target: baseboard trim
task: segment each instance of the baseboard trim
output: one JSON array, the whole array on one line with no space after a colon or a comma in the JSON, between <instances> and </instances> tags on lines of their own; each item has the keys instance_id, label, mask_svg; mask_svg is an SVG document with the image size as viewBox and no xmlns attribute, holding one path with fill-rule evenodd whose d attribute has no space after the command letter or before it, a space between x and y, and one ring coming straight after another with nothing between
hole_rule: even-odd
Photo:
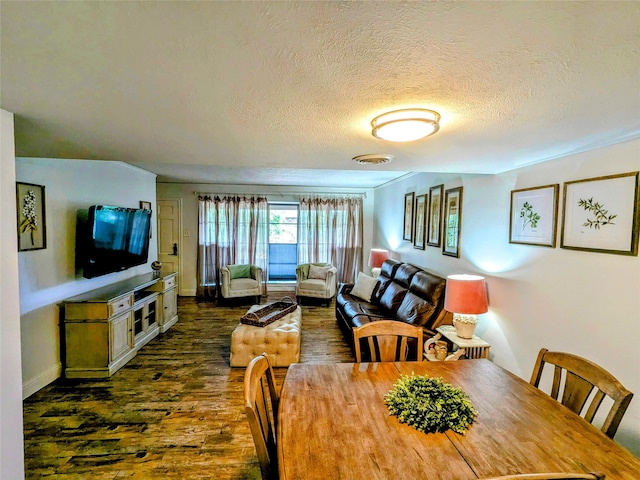
<instances>
[{"instance_id":1,"label":"baseboard trim","mask_svg":"<svg viewBox=\"0 0 640 480\"><path fill-rule=\"evenodd\" d=\"M23 397L23 400L27 398L62 376L62 367L60 363L56 363L56 364L35 377L23 383L22 393Z\"/></svg>"}]
</instances>

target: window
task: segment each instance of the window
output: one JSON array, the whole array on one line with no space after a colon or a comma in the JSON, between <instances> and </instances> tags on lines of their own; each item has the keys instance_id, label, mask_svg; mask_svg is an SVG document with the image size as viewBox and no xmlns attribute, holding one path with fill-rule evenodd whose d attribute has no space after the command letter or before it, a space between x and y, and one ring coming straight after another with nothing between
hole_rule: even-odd
<instances>
[{"instance_id":1,"label":"window","mask_svg":"<svg viewBox=\"0 0 640 480\"><path fill-rule=\"evenodd\" d=\"M269 281L295 281L295 270L297 265L298 217L298 204L269 204L269 250L268 257L269 269Z\"/></svg>"}]
</instances>

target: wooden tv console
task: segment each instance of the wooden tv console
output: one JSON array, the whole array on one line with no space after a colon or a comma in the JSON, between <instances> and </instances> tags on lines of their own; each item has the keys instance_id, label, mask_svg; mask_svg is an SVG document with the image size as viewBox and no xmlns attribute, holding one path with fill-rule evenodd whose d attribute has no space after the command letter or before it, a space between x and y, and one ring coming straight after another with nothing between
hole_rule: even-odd
<instances>
[{"instance_id":1,"label":"wooden tv console","mask_svg":"<svg viewBox=\"0 0 640 480\"><path fill-rule=\"evenodd\" d=\"M152 273L140 275L64 300L64 336L63 359L64 377L69 378L104 378L109 377L134 357L139 349L159 334L165 332L178 321L176 272L156 276Z\"/></svg>"}]
</instances>

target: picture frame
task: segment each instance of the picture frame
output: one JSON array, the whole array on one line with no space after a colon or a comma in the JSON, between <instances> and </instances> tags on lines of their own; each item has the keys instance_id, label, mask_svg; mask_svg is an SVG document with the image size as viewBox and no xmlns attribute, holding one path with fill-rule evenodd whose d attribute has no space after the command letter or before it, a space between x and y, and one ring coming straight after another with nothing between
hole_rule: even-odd
<instances>
[{"instance_id":1,"label":"picture frame","mask_svg":"<svg viewBox=\"0 0 640 480\"><path fill-rule=\"evenodd\" d=\"M441 243L442 219L443 203L442 201L444 184L442 184L431 187L429 191L428 224L427 225L428 232L427 241L427 245L436 247L440 247Z\"/></svg>"},{"instance_id":2,"label":"picture frame","mask_svg":"<svg viewBox=\"0 0 640 480\"><path fill-rule=\"evenodd\" d=\"M444 212L445 210L442 254L445 255L459 258L459 245L461 234L462 212L462 198L463 188L462 186L445 190Z\"/></svg>"},{"instance_id":3,"label":"picture frame","mask_svg":"<svg viewBox=\"0 0 640 480\"><path fill-rule=\"evenodd\" d=\"M18 239L18 252L46 249L47 238L46 237L46 217L45 186L35 184L16 182L17 231Z\"/></svg>"},{"instance_id":4,"label":"picture frame","mask_svg":"<svg viewBox=\"0 0 640 480\"><path fill-rule=\"evenodd\" d=\"M422 194L417 196L416 195L415 208L414 244L413 242L413 248L425 250L426 223L427 219L427 194Z\"/></svg>"},{"instance_id":5,"label":"picture frame","mask_svg":"<svg viewBox=\"0 0 640 480\"><path fill-rule=\"evenodd\" d=\"M411 192L406 194L405 193L404 208L404 221L403 236L403 240L412 242L413 238L414 209L415 192Z\"/></svg>"},{"instance_id":6,"label":"picture frame","mask_svg":"<svg viewBox=\"0 0 640 480\"><path fill-rule=\"evenodd\" d=\"M603 253L638 256L638 237L640 218L640 196L638 183L639 171L598 177L566 182L564 183L563 196L563 223L561 235L561 248Z\"/></svg>"},{"instance_id":7,"label":"picture frame","mask_svg":"<svg viewBox=\"0 0 640 480\"><path fill-rule=\"evenodd\" d=\"M509 235L509 243L517 244L543 246L552 248L556 247L558 198L559 194L559 184L552 184L543 186L512 190L511 193Z\"/></svg>"}]
</instances>

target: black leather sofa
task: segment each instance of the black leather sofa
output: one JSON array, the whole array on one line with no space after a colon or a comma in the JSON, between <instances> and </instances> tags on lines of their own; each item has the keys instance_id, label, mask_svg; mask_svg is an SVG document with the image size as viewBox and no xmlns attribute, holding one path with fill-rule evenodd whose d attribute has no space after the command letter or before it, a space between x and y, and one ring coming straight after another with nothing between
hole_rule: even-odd
<instances>
[{"instance_id":1,"label":"black leather sofa","mask_svg":"<svg viewBox=\"0 0 640 480\"><path fill-rule=\"evenodd\" d=\"M383 263L376 287L369 302L350 294L354 284L341 284L336 297L336 319L345 339L353 350L353 328L369 322L385 319L400 321L423 327L426 335L433 336L437 326L452 323L452 315L444 309L444 297L446 280L411 264L388 259Z\"/></svg>"}]
</instances>

